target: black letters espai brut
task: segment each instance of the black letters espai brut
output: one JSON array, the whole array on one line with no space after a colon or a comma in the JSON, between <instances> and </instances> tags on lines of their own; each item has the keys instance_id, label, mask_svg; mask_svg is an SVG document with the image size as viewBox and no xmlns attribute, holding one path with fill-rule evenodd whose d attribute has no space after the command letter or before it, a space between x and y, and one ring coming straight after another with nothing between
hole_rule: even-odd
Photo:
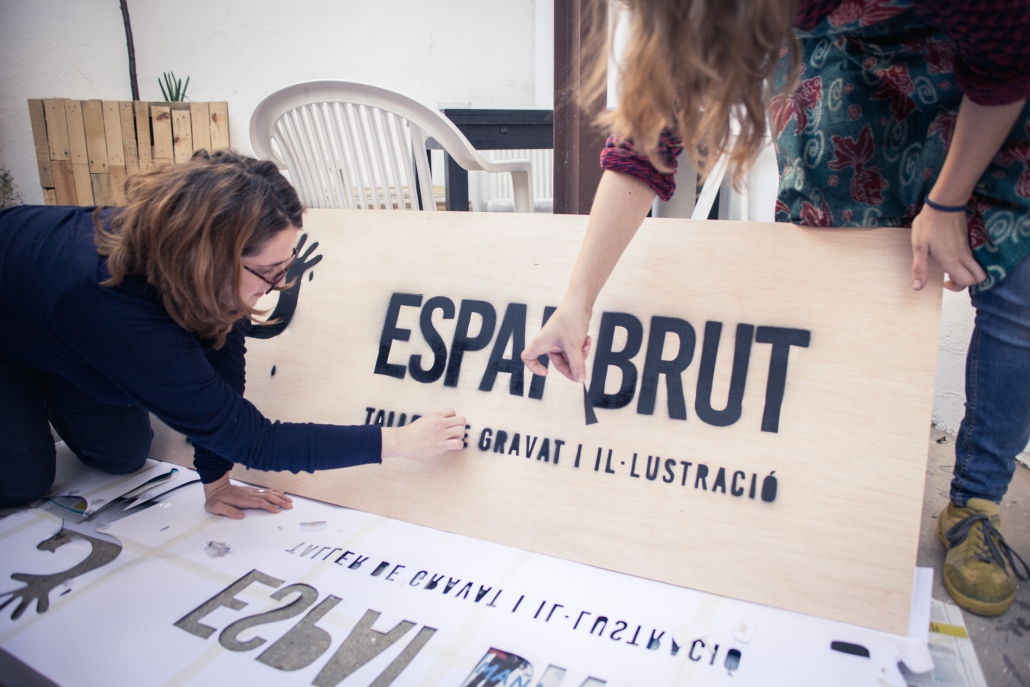
<instances>
[{"instance_id":1,"label":"black letters espai brut","mask_svg":"<svg viewBox=\"0 0 1030 687\"><path fill-rule=\"evenodd\" d=\"M503 387L513 396L526 396L524 366L519 357L526 343L528 306L522 303L505 303L498 327L499 306L483 300L463 299L458 307L448 297L436 296L424 301L421 294L393 293L387 306L374 373L402 379L409 373L419 383L436 383L443 377L443 386L458 387L462 369L474 365L480 377L477 389L487 393L495 391L499 375L507 375ZM669 419L688 420L688 414L682 375L696 359L697 333L692 323L677 317L653 316L650 320L645 343L645 327L639 318L630 313L604 312L601 316L588 396L591 407L615 410L627 407L635 397L637 414L654 415L658 389L664 378ZM704 326L693 409L701 421L714 426L730 426L740 419L754 344L771 344L761 431L778 433L791 348L809 348L812 333L806 329L738 323L734 328L730 386L725 401L713 398L713 387L724 323L710 320ZM432 352L431 365L419 354L410 355L406 365L388 362L395 342L409 342L413 330L398 326L403 307L420 308L419 321L421 337ZM437 312L442 320L458 319L449 347L432 321ZM528 398L542 399L546 377L531 375ZM611 368L619 370L618 388L610 394L605 390ZM664 354L670 336L674 339L675 354L667 358ZM543 324L556 308L544 308ZM472 363L466 361L467 355L481 352ZM540 362L547 367L548 358L541 355ZM618 338L626 342L615 351ZM643 350L642 369L638 360Z\"/></svg>"},{"instance_id":2,"label":"black letters espai brut","mask_svg":"<svg viewBox=\"0 0 1030 687\"><path fill-rule=\"evenodd\" d=\"M206 641L218 630L207 617L223 607L233 611L243 610L249 603L236 597L250 586L256 584L278 589L269 596L276 601L291 599L288 603L275 609L236 619L221 630L217 641L226 649L242 653L265 647L254 659L278 671L290 672L306 668L322 657L334 644L332 634L316 624L343 599L330 594L312 607L320 593L312 586L300 583L282 587L283 581L253 569L176 622L175 626ZM406 642L403 648L379 674L372 684L391 685L436 632L435 628L424 626L412 633L417 623L403 619L390 630L380 631L372 628L380 616L380 611L368 609L319 671L312 683L318 687L335 687L353 673L399 642ZM299 616L306 611L305 615L272 644L253 629ZM248 630L249 639L242 641L239 636Z\"/></svg>"},{"instance_id":3,"label":"black letters espai brut","mask_svg":"<svg viewBox=\"0 0 1030 687\"><path fill-rule=\"evenodd\" d=\"M442 376L444 386L457 387L466 355L484 350L497 335L478 388L486 393L493 390L499 374L509 374L508 388L510 395L525 396L524 366L520 357L525 346L527 305L517 303L507 304L499 329L497 325L497 310L491 303L480 300L462 300L457 312L457 322L449 349L433 322L434 313L440 312L443 320L454 319L456 308L451 299L439 295L424 302L421 294L393 293L387 308L373 373L402 379L410 372L412 379L421 383L436 383ZM411 330L398 327L403 307L420 307L420 333L432 352L433 362L426 368L421 354L410 355L407 366L389 361L394 341L410 341ZM546 377L531 374L528 397L537 400L542 399ZM557 308L549 306L544 309L542 326ZM550 363L546 355L538 359L546 368ZM508 358L504 354L510 341L512 350Z\"/></svg>"},{"instance_id":4,"label":"black letters espai brut","mask_svg":"<svg viewBox=\"0 0 1030 687\"><path fill-rule=\"evenodd\" d=\"M710 321L706 323L695 399L695 410L702 421L715 426L729 426L740 419L753 341L760 344L772 344L761 431L778 433L780 412L784 397L790 347L807 348L811 337L809 330L737 324L729 392L725 407L717 411L712 405L712 390L722 326L721 322ZM601 319L589 393L595 407L612 409L623 408L632 401L635 392L638 372L634 359L642 348L643 324L632 314L605 312ZM652 317L637 407L637 414L653 415L660 376L665 376L669 418L686 420L687 416L681 375L693 359L696 337L693 327L682 318ZM607 375L613 366L621 372L620 388L614 393L605 393ZM668 334L676 335L679 349L673 358L666 360L662 356ZM614 351L615 329L625 329L625 344L620 351Z\"/></svg>"}]
</instances>

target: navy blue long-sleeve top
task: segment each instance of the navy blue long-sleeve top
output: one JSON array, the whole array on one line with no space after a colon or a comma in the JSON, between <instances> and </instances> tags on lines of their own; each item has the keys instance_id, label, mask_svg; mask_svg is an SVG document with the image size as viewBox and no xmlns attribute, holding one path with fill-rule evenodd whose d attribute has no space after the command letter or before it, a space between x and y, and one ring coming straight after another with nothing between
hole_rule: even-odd
<instances>
[{"instance_id":1,"label":"navy blue long-sleeve top","mask_svg":"<svg viewBox=\"0 0 1030 687\"><path fill-rule=\"evenodd\" d=\"M205 484L217 480L237 463L261 470L312 471L381 462L381 429L378 425L355 426L270 422L243 395L245 383L245 335L250 322L238 321L221 349L215 350L178 325L165 310L155 289L141 277L128 277L115 289L100 285L109 277L105 259L95 250L93 208L23 206L0 212L0 358L13 365L59 374L99 401L113 404L140 405L195 443L195 464Z\"/></svg>"}]
</instances>

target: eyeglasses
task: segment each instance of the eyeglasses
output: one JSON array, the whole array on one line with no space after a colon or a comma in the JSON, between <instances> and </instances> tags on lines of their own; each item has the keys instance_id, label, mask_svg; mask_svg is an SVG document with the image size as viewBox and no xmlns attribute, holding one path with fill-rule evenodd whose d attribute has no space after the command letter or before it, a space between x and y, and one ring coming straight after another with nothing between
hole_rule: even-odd
<instances>
[{"instance_id":1,"label":"eyeglasses","mask_svg":"<svg viewBox=\"0 0 1030 687\"><path fill-rule=\"evenodd\" d=\"M243 264L244 269L256 276L270 286L264 295L270 294L284 278L289 270L297 259L297 248L294 248L290 257L280 271L271 277L267 277Z\"/></svg>"}]
</instances>

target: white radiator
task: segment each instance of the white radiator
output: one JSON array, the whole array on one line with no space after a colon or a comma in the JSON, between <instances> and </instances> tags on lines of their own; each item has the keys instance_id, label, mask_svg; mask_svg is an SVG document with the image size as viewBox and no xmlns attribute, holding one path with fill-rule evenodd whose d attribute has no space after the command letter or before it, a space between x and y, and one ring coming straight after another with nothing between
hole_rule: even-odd
<instances>
[{"instance_id":1,"label":"white radiator","mask_svg":"<svg viewBox=\"0 0 1030 687\"><path fill-rule=\"evenodd\" d=\"M534 212L550 213L553 209L553 151L549 149L533 149L531 150L483 150L479 152L489 160L530 159L532 166L531 179L534 204ZM513 190L510 175L474 171L469 173L469 196L473 211L504 212L514 212Z\"/></svg>"}]
</instances>

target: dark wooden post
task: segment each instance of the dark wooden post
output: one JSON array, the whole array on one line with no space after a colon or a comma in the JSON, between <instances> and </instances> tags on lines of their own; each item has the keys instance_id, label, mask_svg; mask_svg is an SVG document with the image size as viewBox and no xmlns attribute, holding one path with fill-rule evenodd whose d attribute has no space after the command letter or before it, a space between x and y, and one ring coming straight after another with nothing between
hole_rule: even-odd
<instances>
[{"instance_id":1,"label":"dark wooden post","mask_svg":"<svg viewBox=\"0 0 1030 687\"><path fill-rule=\"evenodd\" d=\"M606 132L592 123L593 117L604 110L607 103L606 91L585 109L580 109L577 99L586 76L592 65L585 61L582 49L591 25L608 26L602 17L590 17L590 11L605 13L607 3L593 0L555 0L554 52L554 210L554 214L588 214L602 173L599 164L599 156L606 140Z\"/></svg>"}]
</instances>

